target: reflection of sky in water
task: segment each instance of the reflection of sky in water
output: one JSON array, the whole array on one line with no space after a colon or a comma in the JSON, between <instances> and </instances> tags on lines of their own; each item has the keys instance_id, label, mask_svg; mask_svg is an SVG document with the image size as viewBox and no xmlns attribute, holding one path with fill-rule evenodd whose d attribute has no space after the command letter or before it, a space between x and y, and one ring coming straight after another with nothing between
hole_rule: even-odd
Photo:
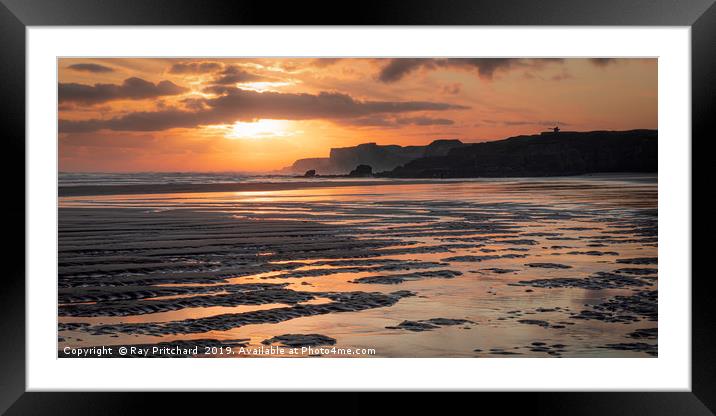
<instances>
[{"instance_id":1,"label":"reflection of sky in water","mask_svg":"<svg viewBox=\"0 0 716 416\"><path fill-rule=\"evenodd\" d=\"M445 251L386 254L384 258L440 262L449 257L526 252L505 250L527 248L528 258L503 258L480 262L447 262L444 268L464 273L453 279L431 278L409 281L396 285L358 284L350 282L361 277L407 273L407 271L382 272L353 270L320 276L282 278L282 272L270 272L228 279L230 283L288 283L291 290L312 292L343 291L389 292L406 289L418 294L389 307L298 318L278 323L249 325L229 330L160 338L148 336L93 337L83 332L66 333L84 339L80 342L69 338L71 344L132 343L201 338L250 339L253 345L272 336L290 333L318 333L336 338L339 346L375 348L380 356L476 356L475 349L526 347L535 341L568 345L565 356L647 356L643 354L595 348L608 343L633 342L624 335L638 328L656 327L656 322L641 321L630 325L571 319L569 314L581 311L585 304L597 304L612 296L633 294L632 288L595 290L572 288L533 288L509 285L524 280L565 277L581 278L625 266L614 263L616 258L657 257L657 247L639 242L608 244L604 247L588 247L588 243L599 237L631 238L629 221L643 221L646 210L656 211L657 184L653 176L624 179L583 178L504 180L478 180L448 183L318 188L283 191L77 197L60 198L60 207L135 207L152 210L182 209L229 212L240 217L316 221L356 227L358 238L367 238L372 231L396 232L388 236L410 243L395 247L445 247ZM127 317L76 318L60 317L60 322L120 323L137 322L162 322L286 306L267 304L253 306L188 308L175 311ZM522 227L504 234L487 234L457 228L457 236L430 232L438 224L463 221L469 215L483 215L484 220ZM408 320L439 318L469 319L477 324L448 326L425 332L411 332L384 328ZM560 330L519 323L506 312L515 310L523 311L520 318L573 323ZM525 267L529 262L546 262L570 265L570 269L545 269ZM456 248L461 238L490 236L489 241ZM299 271L333 266L311 264L335 259L309 259ZM569 251L617 251L619 256L573 254ZM502 240L527 239L538 241L533 246L502 242ZM516 269L514 273L496 274L485 268ZM557 240L542 236L523 236L530 233L555 233ZM546 356L523 348L515 351L533 356ZM535 312L537 308L561 308L556 312ZM326 302L325 298L319 298L311 302ZM563 218L560 211L571 215Z\"/></svg>"}]
</instances>

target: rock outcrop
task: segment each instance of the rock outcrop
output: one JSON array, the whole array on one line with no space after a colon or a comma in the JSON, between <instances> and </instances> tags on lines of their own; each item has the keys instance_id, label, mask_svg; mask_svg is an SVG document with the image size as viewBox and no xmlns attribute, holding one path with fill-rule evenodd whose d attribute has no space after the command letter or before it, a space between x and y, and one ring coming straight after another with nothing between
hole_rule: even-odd
<instances>
[{"instance_id":1,"label":"rock outcrop","mask_svg":"<svg viewBox=\"0 0 716 416\"><path fill-rule=\"evenodd\" d=\"M435 178L561 176L594 173L625 172L657 172L658 161L657 130L631 130L621 131L563 132L513 137L507 139L461 146L459 149L452 148L444 155L430 156L416 159L381 175L391 177Z\"/></svg>"},{"instance_id":2,"label":"rock outcrop","mask_svg":"<svg viewBox=\"0 0 716 416\"><path fill-rule=\"evenodd\" d=\"M368 165L360 164L362 165L358 165L355 169L350 172L348 176L353 177L368 177L372 176L373 172L372 167Z\"/></svg>"},{"instance_id":3,"label":"rock outcrop","mask_svg":"<svg viewBox=\"0 0 716 416\"><path fill-rule=\"evenodd\" d=\"M420 146L379 145L375 143L367 143L352 147L336 148L331 149L328 158L316 158L300 159L294 162L292 166L285 168L283 172L295 174L301 174L309 170L315 170L318 175L341 174L346 174L359 165L370 165L376 172L389 171L418 158L436 156L445 156L452 148L466 146L460 140L442 139L434 141L428 145Z\"/></svg>"}]
</instances>

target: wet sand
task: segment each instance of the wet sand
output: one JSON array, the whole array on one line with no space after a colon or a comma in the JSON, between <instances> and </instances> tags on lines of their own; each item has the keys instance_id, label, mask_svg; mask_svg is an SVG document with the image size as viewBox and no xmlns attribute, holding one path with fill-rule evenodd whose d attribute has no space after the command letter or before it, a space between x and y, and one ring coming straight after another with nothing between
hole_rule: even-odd
<instances>
[{"instance_id":1,"label":"wet sand","mask_svg":"<svg viewBox=\"0 0 716 416\"><path fill-rule=\"evenodd\" d=\"M114 195L162 194L173 193L245 192L285 191L314 188L323 188L365 186L376 186L396 184L410 185L423 184L437 184L482 181L495 182L516 180L512 178L468 179L393 179L330 177L316 177L312 179L307 179L295 177L283 177L272 180L266 178L259 182L213 183L168 183L154 184L144 183L140 184L90 185L84 184L59 186L58 191L58 197ZM586 181L614 178L625 179L633 182L642 181L650 181L653 175L631 174L606 174L581 175L578 179ZM547 178L557 182L564 178Z\"/></svg>"},{"instance_id":2,"label":"wet sand","mask_svg":"<svg viewBox=\"0 0 716 416\"><path fill-rule=\"evenodd\" d=\"M292 181L255 183L247 182L243 183L177 184L140 184L118 185L80 185L59 187L59 197L70 196L117 195L184 193L233 192L279 191L312 188L360 186L370 186L383 185L398 180L373 180L359 179L329 180L321 178L309 181ZM432 180L401 180L400 183L409 184L419 184L432 183Z\"/></svg>"},{"instance_id":3,"label":"wet sand","mask_svg":"<svg viewBox=\"0 0 716 416\"><path fill-rule=\"evenodd\" d=\"M270 345L321 345L338 350L324 356L342 356L346 348L374 349L379 357L649 357L657 355L657 243L656 176L606 177L438 182L434 181L379 181L316 183L245 184L234 189L193 185L185 189L130 184L139 194L117 194L114 189L88 196L82 191L61 191L59 215L58 337L59 357L64 347L192 345L206 347L257 348ZM170 356L192 356L181 351Z\"/></svg>"}]
</instances>

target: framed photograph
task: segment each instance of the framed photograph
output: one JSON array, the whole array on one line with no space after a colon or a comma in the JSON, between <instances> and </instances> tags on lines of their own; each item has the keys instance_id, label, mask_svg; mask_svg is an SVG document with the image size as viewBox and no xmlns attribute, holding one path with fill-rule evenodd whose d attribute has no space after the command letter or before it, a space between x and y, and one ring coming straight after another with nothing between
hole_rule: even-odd
<instances>
[{"instance_id":1,"label":"framed photograph","mask_svg":"<svg viewBox=\"0 0 716 416\"><path fill-rule=\"evenodd\" d=\"M473 2L368 5L352 15L319 17L290 7L276 11L254 2L225 6L188 2L2 1L0 23L8 178L25 171L25 181L9 180L9 228L13 243L7 250L10 269L0 295L3 327L0 410L9 414L130 412L140 405L132 393L203 391L451 391L527 393L548 414L712 414L715 368L709 279L692 279L692 135L706 135L716 89L713 78L716 17L714 2L630 1L604 5L586 1L500 4ZM370 410L355 397L339 400L354 412Z\"/></svg>"}]
</instances>

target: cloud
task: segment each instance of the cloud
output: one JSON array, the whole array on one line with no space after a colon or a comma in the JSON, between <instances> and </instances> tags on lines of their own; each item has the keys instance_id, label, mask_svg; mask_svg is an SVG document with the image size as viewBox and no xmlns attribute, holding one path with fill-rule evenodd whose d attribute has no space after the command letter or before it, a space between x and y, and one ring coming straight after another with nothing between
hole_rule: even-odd
<instances>
[{"instance_id":1,"label":"cloud","mask_svg":"<svg viewBox=\"0 0 716 416\"><path fill-rule=\"evenodd\" d=\"M596 66L601 67L606 67L617 62L617 58L590 58L590 62Z\"/></svg>"},{"instance_id":2,"label":"cloud","mask_svg":"<svg viewBox=\"0 0 716 416\"><path fill-rule=\"evenodd\" d=\"M441 118L419 117L407 117L403 118L397 118L396 121L399 124L409 124L421 126L436 125L450 125L455 124L453 120Z\"/></svg>"},{"instance_id":3,"label":"cloud","mask_svg":"<svg viewBox=\"0 0 716 416\"><path fill-rule=\"evenodd\" d=\"M396 82L415 70L422 69L455 68L469 70L477 72L478 76L483 79L491 80L496 73L501 72L505 72L517 68L528 68L532 69L539 68L548 63L560 63L564 60L560 58L450 58L396 58L391 60L380 71L378 75L378 79L383 82L388 83Z\"/></svg>"},{"instance_id":4,"label":"cloud","mask_svg":"<svg viewBox=\"0 0 716 416\"><path fill-rule=\"evenodd\" d=\"M388 117L379 115L377 116L370 116L347 120L341 120L342 122L346 122L353 126L374 127L382 127L393 128L408 125L428 126L433 125L453 125L454 121L449 119L441 118L433 118L424 116L412 117Z\"/></svg>"},{"instance_id":5,"label":"cloud","mask_svg":"<svg viewBox=\"0 0 716 416\"><path fill-rule=\"evenodd\" d=\"M112 68L102 65L90 63L80 63L78 64L74 64L67 67L72 70L81 72L100 73L106 73L115 72Z\"/></svg>"},{"instance_id":6,"label":"cloud","mask_svg":"<svg viewBox=\"0 0 716 416\"><path fill-rule=\"evenodd\" d=\"M126 99L135 100L151 98L156 98L162 96L177 95L187 91L187 89L165 80L156 84L136 77L126 79L122 84L98 84L90 85L74 83L60 83L58 87L58 96L60 104L69 102L90 105L115 100Z\"/></svg>"},{"instance_id":7,"label":"cloud","mask_svg":"<svg viewBox=\"0 0 716 416\"><path fill-rule=\"evenodd\" d=\"M451 84L442 86L442 90L443 94L454 95L456 95L460 93L462 88L462 84L458 83L455 83Z\"/></svg>"},{"instance_id":8,"label":"cloud","mask_svg":"<svg viewBox=\"0 0 716 416\"><path fill-rule=\"evenodd\" d=\"M396 127L396 124L394 120L383 116L377 115L379 116L373 116L363 117L347 120L347 123L353 126L364 127Z\"/></svg>"},{"instance_id":9,"label":"cloud","mask_svg":"<svg viewBox=\"0 0 716 416\"><path fill-rule=\"evenodd\" d=\"M532 66L529 60L506 58L450 58L444 61L443 66L469 69L477 71L479 77L491 80L496 72L510 69L517 66Z\"/></svg>"},{"instance_id":10,"label":"cloud","mask_svg":"<svg viewBox=\"0 0 716 416\"><path fill-rule=\"evenodd\" d=\"M136 148L138 149L145 148L158 141L158 138L149 134L129 135L117 133L115 136L110 135L99 138L93 134L89 135L81 134L71 134L59 138L61 147L84 147L117 148Z\"/></svg>"},{"instance_id":11,"label":"cloud","mask_svg":"<svg viewBox=\"0 0 716 416\"><path fill-rule=\"evenodd\" d=\"M435 59L409 58L397 58L395 59L390 59L387 65L382 68L378 76L379 80L386 83L391 83L399 80L409 73L421 67L434 67L435 63Z\"/></svg>"},{"instance_id":12,"label":"cloud","mask_svg":"<svg viewBox=\"0 0 716 416\"><path fill-rule=\"evenodd\" d=\"M237 66L229 66L220 74L222 75L213 81L215 84L226 85L230 85L238 83L243 83L263 81L268 81L272 79L252 73L248 72Z\"/></svg>"},{"instance_id":13,"label":"cloud","mask_svg":"<svg viewBox=\"0 0 716 416\"><path fill-rule=\"evenodd\" d=\"M312 65L316 67L327 67L335 64L345 58L316 58L311 61Z\"/></svg>"},{"instance_id":14,"label":"cloud","mask_svg":"<svg viewBox=\"0 0 716 416\"><path fill-rule=\"evenodd\" d=\"M184 63L177 63L172 65L169 70L169 73L176 74L200 74L214 72L220 70L223 66L222 64L215 62L188 62Z\"/></svg>"},{"instance_id":15,"label":"cloud","mask_svg":"<svg viewBox=\"0 0 716 416\"><path fill-rule=\"evenodd\" d=\"M78 121L70 120L59 120L59 133L65 133L69 132L73 133L90 132L104 129L120 131L159 131L179 127L191 127L200 123L199 114L180 110L173 109L154 112L136 112L106 120L94 119Z\"/></svg>"},{"instance_id":16,"label":"cloud","mask_svg":"<svg viewBox=\"0 0 716 416\"><path fill-rule=\"evenodd\" d=\"M557 81L562 81L570 79L574 78L573 77L568 71L564 70L559 74L553 75L550 80Z\"/></svg>"},{"instance_id":17,"label":"cloud","mask_svg":"<svg viewBox=\"0 0 716 416\"><path fill-rule=\"evenodd\" d=\"M85 132L105 129L121 131L159 131L174 128L193 128L201 125L222 124L260 119L304 120L311 119L347 120L380 115L395 115L405 113L423 111L440 111L458 109L467 109L467 107L445 103L417 101L363 101L357 100L348 95L334 92L322 92L316 95L300 93L257 92L252 90L228 89L220 96L215 98L193 99L191 107L184 109L174 108L151 112L136 112L109 119L92 119L80 121L60 120L59 124L60 132ZM421 121L416 118L414 122Z\"/></svg>"}]
</instances>

